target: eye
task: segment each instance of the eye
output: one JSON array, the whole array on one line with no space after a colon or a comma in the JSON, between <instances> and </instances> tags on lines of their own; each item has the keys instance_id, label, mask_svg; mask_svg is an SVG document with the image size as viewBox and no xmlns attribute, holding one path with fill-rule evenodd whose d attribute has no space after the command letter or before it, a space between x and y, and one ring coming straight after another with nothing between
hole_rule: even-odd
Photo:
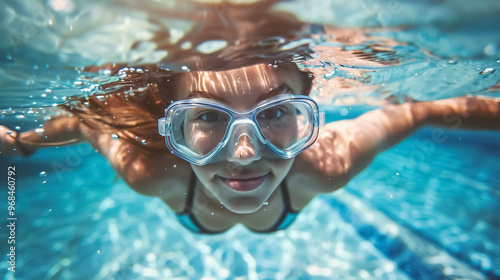
<instances>
[{"instance_id":1,"label":"eye","mask_svg":"<svg viewBox=\"0 0 500 280\"><path fill-rule=\"evenodd\" d=\"M259 114L258 118L263 119L278 119L282 117L286 112L282 109L281 108L273 107L274 108L267 109L263 111Z\"/></svg>"},{"instance_id":2,"label":"eye","mask_svg":"<svg viewBox=\"0 0 500 280\"><path fill-rule=\"evenodd\" d=\"M203 121L208 122L212 122L225 121L225 115L221 114L220 112L212 111L205 111L207 112L203 112L197 117Z\"/></svg>"}]
</instances>

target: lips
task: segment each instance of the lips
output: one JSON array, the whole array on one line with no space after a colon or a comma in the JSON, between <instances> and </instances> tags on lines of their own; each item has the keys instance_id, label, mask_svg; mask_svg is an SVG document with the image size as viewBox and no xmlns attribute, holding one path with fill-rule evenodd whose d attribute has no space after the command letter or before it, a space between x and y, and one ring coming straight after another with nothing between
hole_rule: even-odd
<instances>
[{"instance_id":1,"label":"lips","mask_svg":"<svg viewBox=\"0 0 500 280\"><path fill-rule=\"evenodd\" d=\"M223 183L227 185L230 188L236 191L242 192L246 192L254 190L258 188L264 181L267 177L267 174L263 176L241 176L223 177L219 177Z\"/></svg>"}]
</instances>

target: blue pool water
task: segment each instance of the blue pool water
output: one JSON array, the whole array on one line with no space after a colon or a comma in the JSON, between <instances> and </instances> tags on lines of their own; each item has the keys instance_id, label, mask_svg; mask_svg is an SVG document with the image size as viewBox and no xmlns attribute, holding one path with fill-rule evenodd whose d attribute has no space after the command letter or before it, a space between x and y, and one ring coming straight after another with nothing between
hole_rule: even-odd
<instances>
[{"instance_id":1,"label":"blue pool water","mask_svg":"<svg viewBox=\"0 0 500 280\"><path fill-rule=\"evenodd\" d=\"M15 279L238 279L393 279L495 279L499 272L499 219L500 202L498 153L500 136L498 132L461 132L447 131L448 140L436 146L431 157L419 159L415 167L408 166L409 155L425 151L416 147L430 138L431 129L424 129L401 144L380 155L372 165L341 191L316 198L303 212L293 226L285 231L267 235L254 234L239 226L222 235L216 236L193 235L177 223L174 214L159 200L136 195L121 180L115 181L115 174L105 161L86 145L40 151L29 159L6 157L1 161L17 167L18 230L17 237L18 270ZM1 268L4 272L7 266L4 261ZM14 279L10 273L3 279Z\"/></svg>"},{"instance_id":2,"label":"blue pool water","mask_svg":"<svg viewBox=\"0 0 500 280\"><path fill-rule=\"evenodd\" d=\"M159 199L140 196L129 188L88 144L42 150L27 159L0 154L0 179L5 187L8 166L16 166L16 274L8 272L7 190L4 186L0 194L0 278L5 279L371 279L500 279L500 131L441 131L446 136L438 141L432 136L436 128L423 128L403 142L379 155L373 163L342 190L316 198L305 208L290 229L271 234L254 234L239 225L222 235L208 236L192 234L178 224L173 212ZM310 1L288 1L278 4L278 8L291 11L305 22L366 29L365 39L353 45L333 43L322 35L308 41L320 57L305 64L317 77L312 94L327 112L327 121L356 117L392 96L398 99L432 100L469 94L478 94L499 97L500 61L499 1L395 1L332 0L318 2L311 6ZM9 39L0 42L0 124L23 131L39 127L50 114L70 96L84 96L95 92L95 85L113 77L101 77L77 71L75 67L133 60L152 61L163 54L145 43L157 26L145 20L149 5L160 11L156 1L146 1L139 8L127 0L121 4L110 1L88 4L83 1L58 0L54 1L0 1L4 9L0 13L0 34ZM363 61L343 61L330 53L334 48L358 49L370 54L373 41L392 52L373 54L380 61L393 61L389 66ZM350 87L337 88L336 78L342 78ZM130 46L140 41L145 44L133 50ZM181 30L183 25L179 23L165 22Z\"/></svg>"}]
</instances>

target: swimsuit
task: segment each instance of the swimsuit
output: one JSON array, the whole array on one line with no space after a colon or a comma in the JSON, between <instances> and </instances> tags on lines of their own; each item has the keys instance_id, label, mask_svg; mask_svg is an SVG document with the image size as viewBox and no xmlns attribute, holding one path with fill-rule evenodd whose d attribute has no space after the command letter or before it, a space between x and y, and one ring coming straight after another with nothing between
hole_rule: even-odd
<instances>
[{"instance_id":1,"label":"swimsuit","mask_svg":"<svg viewBox=\"0 0 500 280\"><path fill-rule=\"evenodd\" d=\"M215 234L222 233L228 230L228 229L217 231L208 230L202 226L192 211L194 199L195 186L197 179L196 175L193 173L191 177L188 192L184 209L181 213L176 214L178 221L186 228L195 233L206 234ZM284 207L285 208L278 220L272 227L266 230L250 230L259 233L269 233L284 229L291 225L298 215L299 211L294 211L291 206L289 192L285 180L283 180L280 185Z\"/></svg>"}]
</instances>

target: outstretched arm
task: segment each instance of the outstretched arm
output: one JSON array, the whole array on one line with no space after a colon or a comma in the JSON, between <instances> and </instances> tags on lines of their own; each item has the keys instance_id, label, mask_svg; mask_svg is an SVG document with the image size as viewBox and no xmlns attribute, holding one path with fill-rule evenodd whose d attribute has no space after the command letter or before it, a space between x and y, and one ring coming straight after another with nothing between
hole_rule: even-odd
<instances>
[{"instance_id":1,"label":"outstretched arm","mask_svg":"<svg viewBox=\"0 0 500 280\"><path fill-rule=\"evenodd\" d=\"M40 148L48 147L63 146L77 143L83 140L78 119L74 117L63 116L61 117L57 117L47 121L44 126L36 131L34 130L24 132L19 134L15 131L4 126L0 126L0 151L5 154L12 155L20 155L27 156L31 154L35 151Z\"/></svg>"},{"instance_id":2,"label":"outstretched arm","mask_svg":"<svg viewBox=\"0 0 500 280\"><path fill-rule=\"evenodd\" d=\"M395 145L423 126L433 126L451 129L481 129L500 130L500 99L481 97L461 97L434 101L390 105L382 109L368 112L355 119L335 122L327 124L321 131L318 140L313 146L302 153L296 166L296 173L306 170L310 178L317 176L313 185L318 186L317 192L330 192L341 187L370 164L377 154Z\"/></svg>"}]
</instances>

